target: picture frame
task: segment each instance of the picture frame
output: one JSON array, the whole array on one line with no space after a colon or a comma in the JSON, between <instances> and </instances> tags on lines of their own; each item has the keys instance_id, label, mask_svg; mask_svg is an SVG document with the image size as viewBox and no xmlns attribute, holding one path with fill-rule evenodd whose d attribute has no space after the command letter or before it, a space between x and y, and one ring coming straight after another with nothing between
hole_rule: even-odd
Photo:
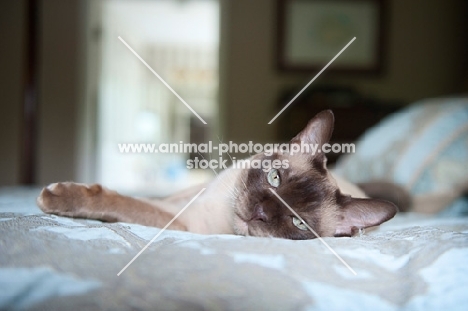
<instances>
[{"instance_id":1,"label":"picture frame","mask_svg":"<svg viewBox=\"0 0 468 311\"><path fill-rule=\"evenodd\" d=\"M385 13L384 0L277 0L277 64L280 71L297 72L314 72L320 70L355 36L356 40L328 67L327 72L378 74L382 72L383 64Z\"/></svg>"}]
</instances>

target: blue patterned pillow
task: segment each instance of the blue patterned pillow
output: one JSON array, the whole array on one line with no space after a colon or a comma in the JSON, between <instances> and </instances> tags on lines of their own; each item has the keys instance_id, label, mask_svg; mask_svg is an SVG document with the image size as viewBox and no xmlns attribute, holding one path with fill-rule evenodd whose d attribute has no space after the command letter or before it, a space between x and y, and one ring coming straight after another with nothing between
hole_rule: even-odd
<instances>
[{"instance_id":1,"label":"blue patterned pillow","mask_svg":"<svg viewBox=\"0 0 468 311\"><path fill-rule=\"evenodd\" d=\"M425 100L414 104L397 113L386 118L378 125L366 132L356 145L356 153L342 157L338 162L335 169L338 174L354 182L370 182L376 180L386 180L402 185L415 197L439 194L451 195L454 199L467 189L468 183L468 98L442 98Z\"/></svg>"}]
</instances>

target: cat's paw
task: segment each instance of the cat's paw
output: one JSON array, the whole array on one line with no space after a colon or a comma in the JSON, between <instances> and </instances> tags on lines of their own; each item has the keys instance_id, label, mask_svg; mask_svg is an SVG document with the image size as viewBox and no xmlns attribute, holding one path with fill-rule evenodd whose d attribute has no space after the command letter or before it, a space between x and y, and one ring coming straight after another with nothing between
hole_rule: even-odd
<instances>
[{"instance_id":1,"label":"cat's paw","mask_svg":"<svg viewBox=\"0 0 468 311\"><path fill-rule=\"evenodd\" d=\"M68 216L81 216L79 212L92 206L94 201L102 195L103 189L101 185L96 184L92 185L88 185L69 182L64 182L62 183L53 183L43 189L37 199L38 206L46 213Z\"/></svg>"}]
</instances>

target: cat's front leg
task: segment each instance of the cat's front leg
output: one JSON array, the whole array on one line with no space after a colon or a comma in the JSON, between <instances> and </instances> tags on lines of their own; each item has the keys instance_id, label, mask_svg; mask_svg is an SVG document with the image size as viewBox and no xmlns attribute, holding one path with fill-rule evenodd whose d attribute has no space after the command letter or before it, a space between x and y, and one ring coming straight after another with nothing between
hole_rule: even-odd
<instances>
[{"instance_id":1,"label":"cat's front leg","mask_svg":"<svg viewBox=\"0 0 468 311\"><path fill-rule=\"evenodd\" d=\"M114 191L105 188L98 184L88 185L68 182L52 184L43 189L37 200L38 206L46 213L69 217L94 219L109 222L126 222L158 227L164 227L173 217L173 215L165 211L156 203L121 195ZM186 226L177 220L171 224L170 229L186 231Z\"/></svg>"}]
</instances>

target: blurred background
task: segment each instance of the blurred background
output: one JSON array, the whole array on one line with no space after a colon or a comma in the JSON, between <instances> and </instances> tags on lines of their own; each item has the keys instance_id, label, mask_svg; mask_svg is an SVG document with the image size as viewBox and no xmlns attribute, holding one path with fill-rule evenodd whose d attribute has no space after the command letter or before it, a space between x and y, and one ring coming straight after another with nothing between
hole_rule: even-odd
<instances>
[{"instance_id":1,"label":"blurred background","mask_svg":"<svg viewBox=\"0 0 468 311\"><path fill-rule=\"evenodd\" d=\"M0 125L0 186L19 185L41 185L58 181L99 182L122 191L145 193L157 186L163 192L169 192L209 178L214 173L207 171L188 171L184 166L189 154L120 154L117 143L154 143L224 141L268 143L289 140L318 111L328 108L334 109L337 121L334 142L351 142L387 115L409 104L426 98L459 94L468 92L468 2L461 0L330 1L308 0L110 0L102 1L70 0L13 0L0 2ZM281 109L355 35L357 40L281 115L271 125L267 124ZM120 36L208 122L204 125L123 45ZM331 163L340 155L330 155Z\"/></svg>"}]
</instances>

